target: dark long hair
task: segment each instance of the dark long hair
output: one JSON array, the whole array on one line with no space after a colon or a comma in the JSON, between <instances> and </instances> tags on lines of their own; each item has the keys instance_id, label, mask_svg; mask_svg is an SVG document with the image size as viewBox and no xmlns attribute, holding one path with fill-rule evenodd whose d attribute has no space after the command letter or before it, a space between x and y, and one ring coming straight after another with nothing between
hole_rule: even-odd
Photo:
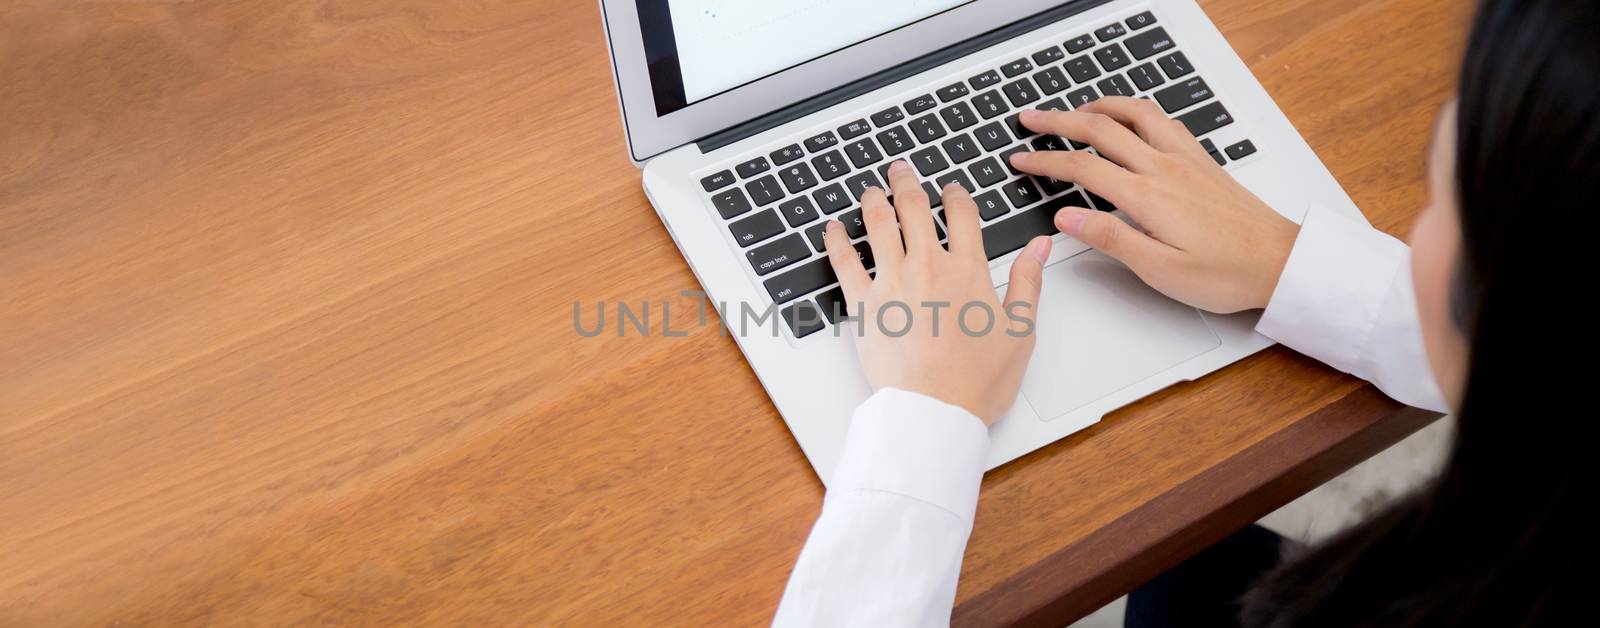
<instances>
[{"instance_id":1,"label":"dark long hair","mask_svg":"<svg viewBox=\"0 0 1600 628\"><path fill-rule=\"evenodd\" d=\"M1244 600L1243 624L1251 626L1559 625L1575 618L1594 563L1594 530L1579 530L1579 505L1590 506L1596 474L1580 455L1599 444L1591 440L1587 359L1595 322L1600 317L1590 305L1596 252L1591 242L1600 193L1600 0L1485 0L1480 4L1462 66L1458 91L1456 174L1462 242L1459 278L1452 290L1457 322L1470 340L1471 356L1457 433L1445 470L1430 486L1268 574Z\"/></svg>"}]
</instances>

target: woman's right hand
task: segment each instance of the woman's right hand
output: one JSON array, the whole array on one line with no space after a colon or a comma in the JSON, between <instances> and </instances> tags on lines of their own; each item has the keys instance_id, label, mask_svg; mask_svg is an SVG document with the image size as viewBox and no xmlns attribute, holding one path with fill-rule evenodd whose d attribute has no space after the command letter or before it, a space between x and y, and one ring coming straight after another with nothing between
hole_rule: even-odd
<instances>
[{"instance_id":1,"label":"woman's right hand","mask_svg":"<svg viewBox=\"0 0 1600 628\"><path fill-rule=\"evenodd\" d=\"M1070 206L1057 213L1054 221L1059 229L1125 264L1152 287L1177 300L1210 312L1227 313L1266 307L1298 236L1298 225L1277 213L1237 182L1210 157L1182 123L1168 118L1154 102L1123 97L1107 97L1072 111L1026 111L1021 122L1037 132L1061 136L1093 146L1099 155L1083 150L1019 153L1012 156L1012 164L1020 171L1078 183L1114 204L1139 224L1141 231L1109 214Z\"/></svg>"}]
</instances>

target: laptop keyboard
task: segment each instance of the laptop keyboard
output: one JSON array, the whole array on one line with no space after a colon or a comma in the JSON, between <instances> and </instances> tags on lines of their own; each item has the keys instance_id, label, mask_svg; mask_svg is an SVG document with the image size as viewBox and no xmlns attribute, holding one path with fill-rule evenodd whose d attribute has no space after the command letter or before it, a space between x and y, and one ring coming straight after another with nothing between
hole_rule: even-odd
<instances>
[{"instance_id":1,"label":"laptop keyboard","mask_svg":"<svg viewBox=\"0 0 1600 628\"><path fill-rule=\"evenodd\" d=\"M955 82L932 87L924 94L814 134L802 141L750 156L699 181L738 246L797 339L817 332L844 317L844 297L824 251L823 230L827 217L839 218L869 272L874 266L859 205L863 190L875 186L887 189L887 166L902 157L916 168L936 214L939 240L946 240L939 190L954 182L972 193L980 212L983 242L990 261L1017 250L1038 235L1054 235L1053 213L1068 205L1115 211L1115 206L1071 182L1025 175L1009 167L1008 155L1028 150L1091 150L1087 145L1029 131L1018 120L1024 108L1070 110L1111 94L1152 99L1194 134L1219 165L1251 156L1257 149L1248 139L1220 149L1205 135L1233 123L1234 118L1148 10Z\"/></svg>"}]
</instances>

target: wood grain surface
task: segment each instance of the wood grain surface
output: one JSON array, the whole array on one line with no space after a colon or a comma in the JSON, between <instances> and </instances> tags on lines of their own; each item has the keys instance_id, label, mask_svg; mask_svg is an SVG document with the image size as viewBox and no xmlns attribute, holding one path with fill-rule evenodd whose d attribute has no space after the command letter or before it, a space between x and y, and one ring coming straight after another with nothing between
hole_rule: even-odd
<instances>
[{"instance_id":1,"label":"wood grain surface","mask_svg":"<svg viewBox=\"0 0 1600 628\"><path fill-rule=\"evenodd\" d=\"M592 0L524 1L349 0L84 2L0 0L0 625L348 624L757 625L768 622L823 492L732 340L705 326L681 338L575 334L572 304L624 300L693 313L695 280L639 190L639 174L626 158L597 8ZM957 624L1064 623L1427 422L1360 383L1280 348L1148 398L988 476L960 585ZM1376 226L1401 236L1424 199L1422 159L1434 111L1447 98L1470 4L1461 0L1205 0L1201 3Z\"/></svg>"}]
</instances>

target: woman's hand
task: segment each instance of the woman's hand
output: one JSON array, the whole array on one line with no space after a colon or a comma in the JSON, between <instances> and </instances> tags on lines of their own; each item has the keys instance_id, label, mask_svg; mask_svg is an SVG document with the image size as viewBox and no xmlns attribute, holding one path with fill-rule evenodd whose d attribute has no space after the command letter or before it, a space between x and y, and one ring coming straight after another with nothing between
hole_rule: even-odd
<instances>
[{"instance_id":1,"label":"woman's hand","mask_svg":"<svg viewBox=\"0 0 1600 628\"><path fill-rule=\"evenodd\" d=\"M870 189L862 195L863 220L876 265L876 279L869 276L841 224L832 220L826 227L825 242L833 268L840 279L848 307L862 329L857 346L869 384L875 389L891 387L920 393L966 409L988 425L999 419L1013 404L1035 342L1033 326L1043 263L1048 258L1051 242L1046 236L1033 239L1012 265L1004 307L1000 302L990 276L975 204L965 190L954 183L942 192L949 231L948 251L939 244L927 196L908 164L899 160L887 170L895 201L892 208L882 189Z\"/></svg>"},{"instance_id":2,"label":"woman's hand","mask_svg":"<svg viewBox=\"0 0 1600 628\"><path fill-rule=\"evenodd\" d=\"M1107 97L1071 111L1024 111L1021 120L1028 128L1092 145L1101 155L1083 151L1020 153L1012 157L1012 165L1023 172L1076 182L1115 204L1137 222L1142 232L1111 215L1082 208L1063 208L1055 217L1057 228L1122 262L1152 287L1179 301L1211 312L1228 313L1267 306L1298 234L1298 226L1266 205L1219 167L1181 123L1168 118L1154 102L1123 97Z\"/></svg>"}]
</instances>

